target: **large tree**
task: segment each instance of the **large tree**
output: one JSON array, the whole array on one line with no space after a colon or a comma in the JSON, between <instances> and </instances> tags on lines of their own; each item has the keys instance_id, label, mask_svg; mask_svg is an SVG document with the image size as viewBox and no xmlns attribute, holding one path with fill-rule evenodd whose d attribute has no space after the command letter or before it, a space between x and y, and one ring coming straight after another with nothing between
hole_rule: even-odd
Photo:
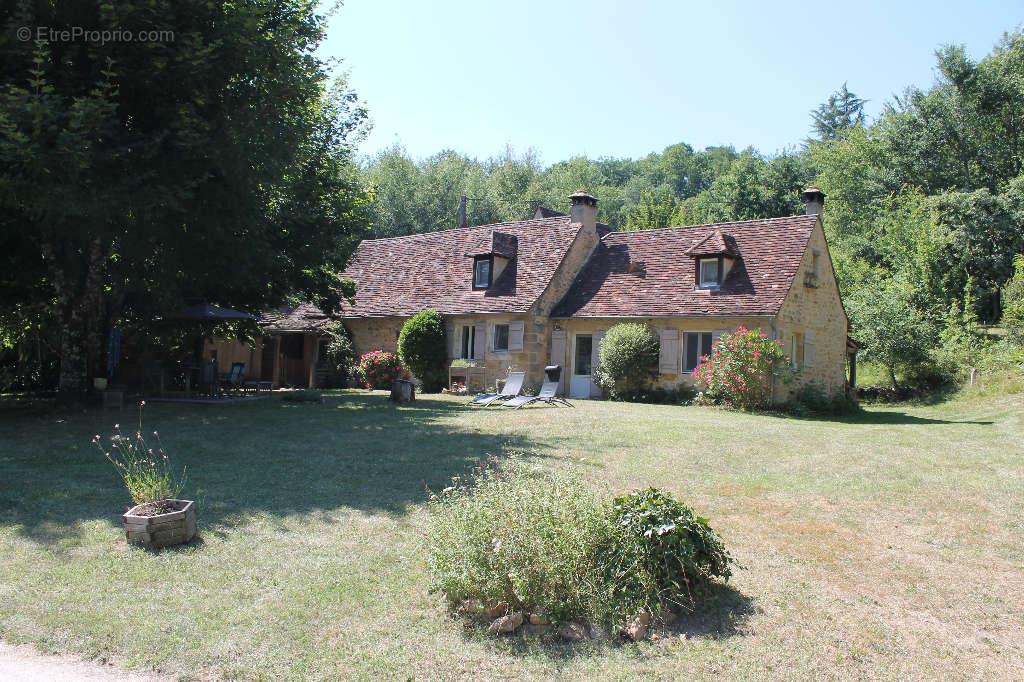
<instances>
[{"instance_id":1,"label":"large tree","mask_svg":"<svg viewBox=\"0 0 1024 682\"><path fill-rule=\"evenodd\" d=\"M334 308L349 290L336 274L367 224L367 203L351 164L348 138L362 126L365 114L342 81L331 82L328 66L313 53L326 28L312 1L300 0L138 0L134 3L23 1L0 5L0 260L0 324L46 310L59 340L61 392L80 392L101 360L105 330L112 324L145 322L194 300L253 310L281 303L291 295ZM77 27L112 31L107 35L64 36L53 32ZM20 40L19 27L29 27L28 40Z\"/></svg>"}]
</instances>

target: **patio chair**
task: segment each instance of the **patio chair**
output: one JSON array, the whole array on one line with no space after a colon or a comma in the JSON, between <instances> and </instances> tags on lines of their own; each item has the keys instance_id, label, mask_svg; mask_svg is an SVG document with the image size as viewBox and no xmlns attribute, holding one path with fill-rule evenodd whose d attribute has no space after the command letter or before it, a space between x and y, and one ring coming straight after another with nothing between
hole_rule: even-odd
<instances>
[{"instance_id":1,"label":"patio chair","mask_svg":"<svg viewBox=\"0 0 1024 682\"><path fill-rule=\"evenodd\" d=\"M575 407L570 403L557 395L560 382L561 370L559 365L545 367L546 379L537 395L533 396L518 396L504 403L503 406L518 409L525 405L535 402L542 402L556 405L563 404L570 407Z\"/></svg>"},{"instance_id":2,"label":"patio chair","mask_svg":"<svg viewBox=\"0 0 1024 682\"><path fill-rule=\"evenodd\" d=\"M226 392L230 392L241 393L244 387L244 369L245 363L235 362L231 366L228 376L223 380L222 385Z\"/></svg>"},{"instance_id":3,"label":"patio chair","mask_svg":"<svg viewBox=\"0 0 1024 682\"><path fill-rule=\"evenodd\" d=\"M525 379L526 372L516 371L518 372L510 372L501 391L497 393L489 393L478 395L469 402L470 406L474 404L488 406L498 401L507 400L514 398L520 393Z\"/></svg>"}]
</instances>

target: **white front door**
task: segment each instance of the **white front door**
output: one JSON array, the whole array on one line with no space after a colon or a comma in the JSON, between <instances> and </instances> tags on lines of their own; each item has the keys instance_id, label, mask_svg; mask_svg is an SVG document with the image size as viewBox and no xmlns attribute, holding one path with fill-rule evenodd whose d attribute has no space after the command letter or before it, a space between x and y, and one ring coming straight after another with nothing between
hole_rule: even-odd
<instances>
[{"instance_id":1,"label":"white front door","mask_svg":"<svg viewBox=\"0 0 1024 682\"><path fill-rule=\"evenodd\" d=\"M574 335L573 352L573 362L570 386L570 397L580 399L586 399L590 397L591 391L591 369L593 340L591 335Z\"/></svg>"}]
</instances>

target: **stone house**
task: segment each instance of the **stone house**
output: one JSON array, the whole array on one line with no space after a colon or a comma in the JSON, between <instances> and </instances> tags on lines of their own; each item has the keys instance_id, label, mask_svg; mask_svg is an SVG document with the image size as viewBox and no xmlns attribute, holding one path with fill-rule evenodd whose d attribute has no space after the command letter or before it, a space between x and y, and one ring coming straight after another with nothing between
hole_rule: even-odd
<instances>
[{"instance_id":1,"label":"stone house","mask_svg":"<svg viewBox=\"0 0 1024 682\"><path fill-rule=\"evenodd\" d=\"M446 316L450 359L468 359L483 367L487 383L492 386L509 368L526 370L528 384L541 384L544 365L556 364L564 367L561 391L571 397L598 397L602 394L590 377L604 333L617 321L643 321L657 331L661 342L658 384L667 388L693 382L689 374L717 337L739 327L758 328L780 340L800 372L796 384L773 387L773 400L784 401L802 382L814 382L829 395L845 390L848 355L852 364L855 346L848 343L848 327L820 217L824 196L816 187L802 193L808 210L801 216L619 233L596 221L596 199L582 191L572 195L569 215L540 207L533 219L362 241L342 274L358 283L355 301L342 307L342 316L358 354L378 349L396 351L398 334L405 320L423 309L433 309Z\"/></svg>"}]
</instances>

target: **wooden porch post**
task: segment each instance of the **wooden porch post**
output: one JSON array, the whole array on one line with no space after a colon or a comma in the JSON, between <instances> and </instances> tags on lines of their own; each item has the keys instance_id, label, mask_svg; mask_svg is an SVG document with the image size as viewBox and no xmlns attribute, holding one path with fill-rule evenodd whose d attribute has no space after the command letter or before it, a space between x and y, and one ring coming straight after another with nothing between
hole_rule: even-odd
<instances>
[{"instance_id":1,"label":"wooden porch post","mask_svg":"<svg viewBox=\"0 0 1024 682\"><path fill-rule=\"evenodd\" d=\"M311 333L309 336L312 341L312 351L310 355L309 382L309 388L316 388L316 369L318 361L318 357L320 344L320 337Z\"/></svg>"},{"instance_id":2,"label":"wooden porch post","mask_svg":"<svg viewBox=\"0 0 1024 682\"><path fill-rule=\"evenodd\" d=\"M273 369L272 380L275 388L280 387L280 383L279 379L280 373L280 352L281 334L273 335L274 354L273 357Z\"/></svg>"}]
</instances>

